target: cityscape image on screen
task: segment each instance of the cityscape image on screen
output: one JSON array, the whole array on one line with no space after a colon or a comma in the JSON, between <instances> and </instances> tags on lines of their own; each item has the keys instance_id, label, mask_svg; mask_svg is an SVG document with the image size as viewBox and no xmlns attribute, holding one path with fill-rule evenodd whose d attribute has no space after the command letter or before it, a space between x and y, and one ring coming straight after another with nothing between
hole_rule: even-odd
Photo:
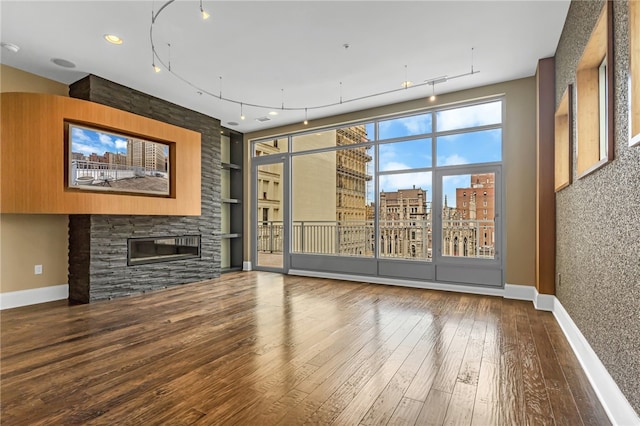
<instances>
[{"instance_id":1,"label":"cityscape image on screen","mask_svg":"<svg viewBox=\"0 0 640 426\"><path fill-rule=\"evenodd\" d=\"M169 196L170 189L169 144L156 142L119 134L99 129L68 123L68 147L69 151L68 172L68 187L73 189L99 191L125 192Z\"/></svg>"}]
</instances>

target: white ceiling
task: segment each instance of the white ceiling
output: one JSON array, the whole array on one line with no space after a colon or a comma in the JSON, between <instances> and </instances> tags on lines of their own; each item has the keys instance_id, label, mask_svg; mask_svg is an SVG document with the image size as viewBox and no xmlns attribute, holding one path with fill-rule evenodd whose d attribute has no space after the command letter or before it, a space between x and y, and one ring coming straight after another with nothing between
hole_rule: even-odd
<instances>
[{"instance_id":1,"label":"white ceiling","mask_svg":"<svg viewBox=\"0 0 640 426\"><path fill-rule=\"evenodd\" d=\"M315 106L339 102L341 93L344 101L400 88L405 78L417 84L445 75L451 76L469 72L471 68L471 49L474 48L474 67L479 73L435 85L436 93L445 93L534 75L538 59L554 55L570 1L282 1L204 1L204 8L212 14L210 20L201 20L198 1L178 0L165 8L153 25L154 41L160 58L168 65L170 43L171 69L193 85L218 96L222 76L222 96L242 102L280 107L284 93L284 108L303 108L295 111L281 110L266 123L255 121L271 110L243 106L245 121L240 120L240 106L205 94L199 95L196 89L164 69L157 74L153 71L150 32L152 10L157 11L164 1L2 1L0 5L2 42L14 43L22 49L16 54L2 48L0 62L61 82L72 83L90 73L220 119L223 126L246 132L303 121L308 107L308 120L431 95L432 87L427 85L325 108L311 109ZM102 36L107 33L118 34L125 42L118 46L107 43ZM61 58L77 64L75 69L62 68L52 63L51 58Z\"/></svg>"}]
</instances>

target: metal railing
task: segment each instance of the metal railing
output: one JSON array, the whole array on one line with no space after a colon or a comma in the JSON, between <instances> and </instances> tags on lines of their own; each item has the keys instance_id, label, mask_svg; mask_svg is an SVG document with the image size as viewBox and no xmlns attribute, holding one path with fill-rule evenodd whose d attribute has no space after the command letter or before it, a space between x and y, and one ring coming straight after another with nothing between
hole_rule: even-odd
<instances>
[{"instance_id":1,"label":"metal railing","mask_svg":"<svg viewBox=\"0 0 640 426\"><path fill-rule=\"evenodd\" d=\"M370 221L294 221L292 226L291 253L344 255L373 257L376 248L374 222ZM429 260L433 257L432 224L430 220L407 220L379 220L379 240L378 244L379 256L385 258L416 259ZM442 237L442 255L474 258L495 258L495 225L493 220L443 220ZM282 253L284 232L282 221L263 221L258 223L257 242L258 252L267 253Z\"/></svg>"},{"instance_id":2,"label":"metal railing","mask_svg":"<svg viewBox=\"0 0 640 426\"><path fill-rule=\"evenodd\" d=\"M496 257L495 244L495 222L492 220L481 220L471 219L457 220L443 220L442 247L442 252L443 256L492 259Z\"/></svg>"},{"instance_id":3,"label":"metal railing","mask_svg":"<svg viewBox=\"0 0 640 426\"><path fill-rule=\"evenodd\" d=\"M72 185L85 184L89 184L97 182L112 181L137 177L152 176L157 176L168 177L166 172L140 166L135 166L75 159L71 161L71 169L70 173Z\"/></svg>"}]
</instances>

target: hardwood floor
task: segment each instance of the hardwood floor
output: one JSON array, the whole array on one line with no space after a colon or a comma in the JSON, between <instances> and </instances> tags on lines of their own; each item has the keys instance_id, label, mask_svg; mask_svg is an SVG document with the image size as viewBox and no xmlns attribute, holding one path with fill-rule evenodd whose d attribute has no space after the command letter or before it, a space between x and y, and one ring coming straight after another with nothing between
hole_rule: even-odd
<instances>
[{"instance_id":1,"label":"hardwood floor","mask_svg":"<svg viewBox=\"0 0 640 426\"><path fill-rule=\"evenodd\" d=\"M553 316L533 309L532 303L490 297L254 272L225 274L221 279L115 300L71 307L62 301L1 312L1 421L3 425L72 424L190 424L277 425L320 424L355 425L518 425L531 424L604 425L610 423Z\"/></svg>"}]
</instances>

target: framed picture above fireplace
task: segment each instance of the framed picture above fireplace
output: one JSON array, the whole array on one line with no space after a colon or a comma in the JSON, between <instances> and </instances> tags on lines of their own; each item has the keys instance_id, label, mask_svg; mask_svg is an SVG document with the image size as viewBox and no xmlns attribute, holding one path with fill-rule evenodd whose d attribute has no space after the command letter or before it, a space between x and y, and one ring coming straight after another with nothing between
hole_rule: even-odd
<instances>
[{"instance_id":1,"label":"framed picture above fireplace","mask_svg":"<svg viewBox=\"0 0 640 426\"><path fill-rule=\"evenodd\" d=\"M167 197L171 195L171 166L170 161L172 144L125 134L86 125L69 122L65 122L65 130L67 149L66 180L68 189L82 191L100 191L139 194Z\"/></svg>"}]
</instances>

